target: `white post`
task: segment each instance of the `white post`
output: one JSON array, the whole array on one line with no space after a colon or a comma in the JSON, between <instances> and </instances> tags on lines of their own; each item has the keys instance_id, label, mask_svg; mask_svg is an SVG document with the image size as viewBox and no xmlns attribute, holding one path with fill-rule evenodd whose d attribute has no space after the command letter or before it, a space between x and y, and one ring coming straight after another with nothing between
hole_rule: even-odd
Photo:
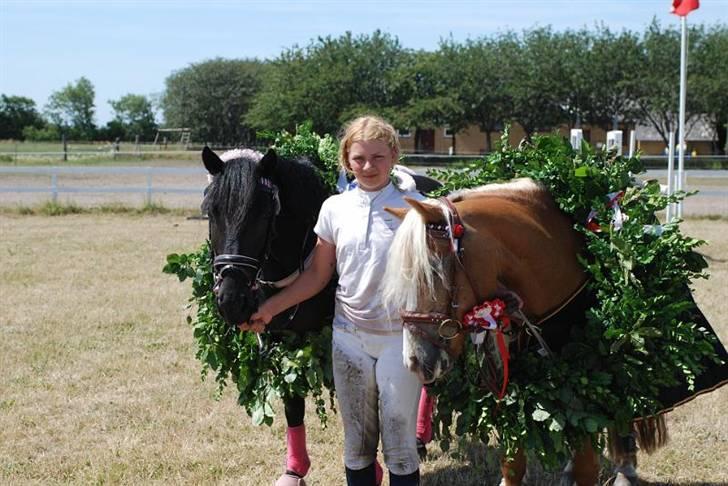
<instances>
[{"instance_id":1,"label":"white post","mask_svg":"<svg viewBox=\"0 0 728 486\"><path fill-rule=\"evenodd\" d=\"M583 129L570 129L570 143L572 147L575 151L580 152L583 139Z\"/></svg>"},{"instance_id":2,"label":"white post","mask_svg":"<svg viewBox=\"0 0 728 486\"><path fill-rule=\"evenodd\" d=\"M57 174L55 170L51 172L51 186L52 204L56 204L58 199L58 195Z\"/></svg>"},{"instance_id":3,"label":"white post","mask_svg":"<svg viewBox=\"0 0 728 486\"><path fill-rule=\"evenodd\" d=\"M669 134L668 155L667 178L667 195L672 195L674 192L674 160L675 138L675 134L671 131ZM670 203L666 209L666 222L671 222L675 216L674 211L674 204Z\"/></svg>"},{"instance_id":4,"label":"white post","mask_svg":"<svg viewBox=\"0 0 728 486\"><path fill-rule=\"evenodd\" d=\"M636 141L636 134L635 130L631 130L630 132L629 149L629 156L630 158L634 157L635 153Z\"/></svg>"},{"instance_id":5,"label":"white post","mask_svg":"<svg viewBox=\"0 0 728 486\"><path fill-rule=\"evenodd\" d=\"M621 130L613 130L607 132L606 147L606 151L616 151L616 154L622 156L622 135L623 135Z\"/></svg>"},{"instance_id":6,"label":"white post","mask_svg":"<svg viewBox=\"0 0 728 486\"><path fill-rule=\"evenodd\" d=\"M678 150L679 150L677 185L677 191L684 191L684 153L686 148L685 131L686 88L687 58L687 29L686 16L681 16L681 49L680 72L680 90ZM682 201L677 206L677 217L682 218Z\"/></svg>"},{"instance_id":7,"label":"white post","mask_svg":"<svg viewBox=\"0 0 728 486\"><path fill-rule=\"evenodd\" d=\"M147 170L146 181L147 181L146 196L146 203L149 207L152 203L152 177L151 168L150 166Z\"/></svg>"}]
</instances>

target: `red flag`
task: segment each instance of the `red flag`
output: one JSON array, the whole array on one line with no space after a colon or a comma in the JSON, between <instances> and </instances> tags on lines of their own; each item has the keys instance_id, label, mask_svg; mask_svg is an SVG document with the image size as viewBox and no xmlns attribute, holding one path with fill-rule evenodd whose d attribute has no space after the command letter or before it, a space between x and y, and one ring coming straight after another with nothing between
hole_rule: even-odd
<instances>
[{"instance_id":1,"label":"red flag","mask_svg":"<svg viewBox=\"0 0 728 486\"><path fill-rule=\"evenodd\" d=\"M691 11L699 8L699 0L673 0L672 4L673 6L671 13L675 14L679 16L687 16Z\"/></svg>"}]
</instances>

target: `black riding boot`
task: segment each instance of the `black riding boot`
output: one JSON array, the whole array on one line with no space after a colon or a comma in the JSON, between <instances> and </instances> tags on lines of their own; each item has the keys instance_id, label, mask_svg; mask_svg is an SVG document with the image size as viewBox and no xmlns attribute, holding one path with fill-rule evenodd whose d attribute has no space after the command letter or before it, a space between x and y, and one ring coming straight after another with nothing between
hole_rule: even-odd
<instances>
[{"instance_id":1,"label":"black riding boot","mask_svg":"<svg viewBox=\"0 0 728 486\"><path fill-rule=\"evenodd\" d=\"M348 486L376 486L376 475L374 462L370 465L360 470L353 470L346 467L346 478Z\"/></svg>"},{"instance_id":2,"label":"black riding boot","mask_svg":"<svg viewBox=\"0 0 728 486\"><path fill-rule=\"evenodd\" d=\"M389 475L390 481L390 486L419 486L420 482L420 474L418 469L412 473L405 475L395 475L390 471Z\"/></svg>"}]
</instances>

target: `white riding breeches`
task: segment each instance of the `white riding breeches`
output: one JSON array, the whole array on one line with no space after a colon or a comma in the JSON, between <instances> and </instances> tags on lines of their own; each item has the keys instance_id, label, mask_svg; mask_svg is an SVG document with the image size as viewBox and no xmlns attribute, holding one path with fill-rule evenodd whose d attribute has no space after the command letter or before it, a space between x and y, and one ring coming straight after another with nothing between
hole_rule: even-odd
<instances>
[{"instance_id":1,"label":"white riding breeches","mask_svg":"<svg viewBox=\"0 0 728 486\"><path fill-rule=\"evenodd\" d=\"M380 434L385 463L390 471L398 476L412 473L420 467L416 446L416 423L421 384L417 376L404 367L402 355L402 334L374 334L357 328L353 325L343 326L334 326L332 350L333 356L333 371L337 397L344 428L345 442L345 464L347 468L357 470L367 467L375 461Z\"/></svg>"}]
</instances>

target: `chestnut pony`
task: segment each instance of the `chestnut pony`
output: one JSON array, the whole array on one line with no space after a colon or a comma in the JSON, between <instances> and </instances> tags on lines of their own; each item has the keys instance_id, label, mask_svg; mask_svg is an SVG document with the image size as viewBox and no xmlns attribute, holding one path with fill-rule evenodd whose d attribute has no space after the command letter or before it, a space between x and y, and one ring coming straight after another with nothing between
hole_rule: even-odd
<instances>
[{"instance_id":1,"label":"chestnut pony","mask_svg":"<svg viewBox=\"0 0 728 486\"><path fill-rule=\"evenodd\" d=\"M385 277L385 298L404 309L405 338L403 362L427 384L448 372L462 352L467 332L462 325L464 314L485 299L490 299L504 288L514 292L523 300L523 314L530 316L546 316L560 307L585 286L587 276L577 257L584 244L572 226L573 222L559 210L547 190L529 179L520 179L507 184L495 184L453 194L447 202L434 200L408 201L414 210L390 210L394 214L404 219L391 248ZM599 459L589 440L584 440L582 448L573 453L571 475L578 485L593 485L598 481ZM526 469L525 454L521 449L511 461L502 461L501 469L505 485L520 485ZM493 343L485 348L495 350L493 362L502 364L497 355L498 346ZM491 332L485 340L494 340Z\"/></svg>"}]
</instances>

